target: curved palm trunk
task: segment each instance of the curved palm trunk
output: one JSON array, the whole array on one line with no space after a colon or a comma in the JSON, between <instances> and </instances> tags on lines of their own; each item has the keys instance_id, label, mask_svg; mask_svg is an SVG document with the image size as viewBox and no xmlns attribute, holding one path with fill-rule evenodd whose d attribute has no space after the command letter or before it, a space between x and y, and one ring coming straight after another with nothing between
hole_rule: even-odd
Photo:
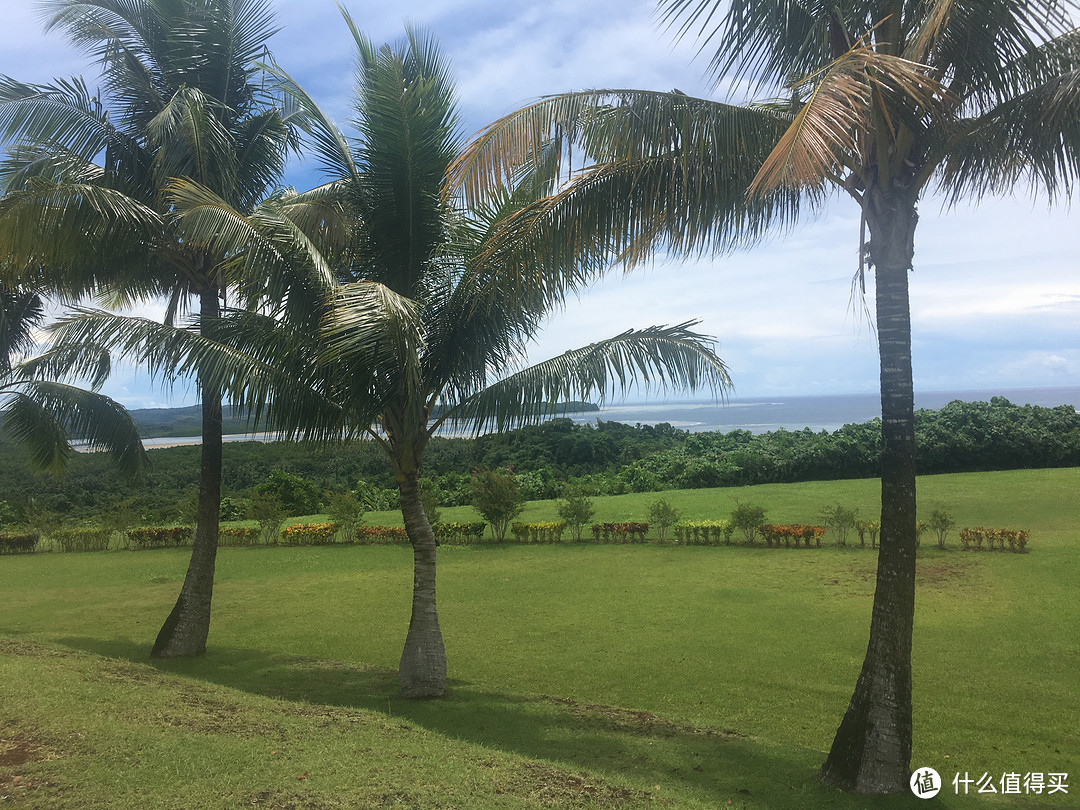
<instances>
[{"instance_id":1,"label":"curved palm trunk","mask_svg":"<svg viewBox=\"0 0 1080 810\"><path fill-rule=\"evenodd\" d=\"M913 254L913 236L917 219L913 203L894 203L866 213L872 236L871 251L876 271L876 301L879 342L883 443L881 481L882 512L877 577L868 648L854 693L819 775L825 783L863 793L897 793L908 789L912 740L911 657L915 594L915 445L908 275Z\"/></svg>"},{"instance_id":2,"label":"curved palm trunk","mask_svg":"<svg viewBox=\"0 0 1080 810\"><path fill-rule=\"evenodd\" d=\"M432 529L422 505L417 472L398 473L400 501L405 527L414 551L414 579L411 621L399 665L399 681L403 694L410 698L430 698L442 696L445 690L446 674L446 655L436 607L436 543Z\"/></svg>"},{"instance_id":3,"label":"curved palm trunk","mask_svg":"<svg viewBox=\"0 0 1080 810\"><path fill-rule=\"evenodd\" d=\"M222 470L222 408L220 391L200 380L202 404L202 426L201 463L196 528L189 567L178 600L159 633L151 652L151 657L160 658L201 655L205 652L209 629L218 537ZM214 285L201 293L201 313L204 323L219 315L218 288Z\"/></svg>"}]
</instances>

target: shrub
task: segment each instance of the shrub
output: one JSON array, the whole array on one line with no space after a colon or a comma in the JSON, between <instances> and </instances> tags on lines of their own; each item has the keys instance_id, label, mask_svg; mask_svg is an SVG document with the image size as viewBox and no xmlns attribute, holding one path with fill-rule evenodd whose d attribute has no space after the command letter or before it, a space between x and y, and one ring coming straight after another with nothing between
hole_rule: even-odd
<instances>
[{"instance_id":1,"label":"shrub","mask_svg":"<svg viewBox=\"0 0 1080 810\"><path fill-rule=\"evenodd\" d=\"M321 491L315 483L277 468L271 471L266 481L252 488L254 496L273 496L289 516L311 515L319 511Z\"/></svg>"},{"instance_id":2,"label":"shrub","mask_svg":"<svg viewBox=\"0 0 1080 810\"><path fill-rule=\"evenodd\" d=\"M439 522L432 525L433 532L438 542L442 544L463 545L480 542L487 525L486 522Z\"/></svg>"},{"instance_id":3,"label":"shrub","mask_svg":"<svg viewBox=\"0 0 1080 810\"><path fill-rule=\"evenodd\" d=\"M286 514L285 510L277 496L268 492L263 492L254 495L250 500L248 510L248 517L258 522L263 542L269 544L276 542L279 538Z\"/></svg>"},{"instance_id":4,"label":"shrub","mask_svg":"<svg viewBox=\"0 0 1080 810\"><path fill-rule=\"evenodd\" d=\"M0 553L32 553L40 540L40 535L36 534L26 534L4 533L0 535Z\"/></svg>"},{"instance_id":5,"label":"shrub","mask_svg":"<svg viewBox=\"0 0 1080 810\"><path fill-rule=\"evenodd\" d=\"M956 522L943 506L939 505L934 505L931 511L929 518L926 522L926 527L934 533L938 540L938 547L944 549L946 546L946 537L951 529L956 526Z\"/></svg>"},{"instance_id":6,"label":"shrub","mask_svg":"<svg viewBox=\"0 0 1080 810\"><path fill-rule=\"evenodd\" d=\"M245 546L254 544L259 538L261 534L260 528L256 527L221 527L219 530L219 545L224 546Z\"/></svg>"},{"instance_id":7,"label":"shrub","mask_svg":"<svg viewBox=\"0 0 1080 810\"><path fill-rule=\"evenodd\" d=\"M733 528L742 532L747 544L753 544L760 528L765 522L765 512L764 507L736 502L736 506L732 510L729 521Z\"/></svg>"},{"instance_id":8,"label":"shrub","mask_svg":"<svg viewBox=\"0 0 1080 810\"><path fill-rule=\"evenodd\" d=\"M959 537L965 550L982 550L984 541L989 550L999 549L1004 551L1006 543L1012 551L1022 553L1026 551L1026 547L1029 540L1029 532L1025 530L996 529L980 527L966 527L959 530Z\"/></svg>"},{"instance_id":9,"label":"shrub","mask_svg":"<svg viewBox=\"0 0 1080 810\"><path fill-rule=\"evenodd\" d=\"M332 521L338 525L338 531L343 542L353 542L357 526L363 518L364 510L363 505L354 492L339 493L331 492L327 493L328 511Z\"/></svg>"},{"instance_id":10,"label":"shrub","mask_svg":"<svg viewBox=\"0 0 1080 810\"><path fill-rule=\"evenodd\" d=\"M820 513L826 529L832 529L835 534L837 546L845 546L847 536L850 530L856 528L857 520L857 510L847 508L838 503L833 506L823 508Z\"/></svg>"},{"instance_id":11,"label":"shrub","mask_svg":"<svg viewBox=\"0 0 1080 810\"><path fill-rule=\"evenodd\" d=\"M591 527L595 541L604 543L615 542L619 543L638 542L644 542L649 529L649 523L627 522L621 523L607 523L595 524Z\"/></svg>"},{"instance_id":12,"label":"shrub","mask_svg":"<svg viewBox=\"0 0 1080 810\"><path fill-rule=\"evenodd\" d=\"M470 483L471 504L491 525L493 536L500 542L504 540L507 528L510 522L524 510L525 495L509 469L474 471Z\"/></svg>"},{"instance_id":13,"label":"shrub","mask_svg":"<svg viewBox=\"0 0 1080 810\"><path fill-rule=\"evenodd\" d=\"M282 541L288 545L318 545L332 543L338 528L337 523L327 522L305 524L296 524L289 526L282 530L280 536Z\"/></svg>"},{"instance_id":14,"label":"shrub","mask_svg":"<svg viewBox=\"0 0 1080 810\"><path fill-rule=\"evenodd\" d=\"M87 552L108 550L113 530L105 528L87 528L56 529L49 538L59 546L61 552Z\"/></svg>"},{"instance_id":15,"label":"shrub","mask_svg":"<svg viewBox=\"0 0 1080 810\"><path fill-rule=\"evenodd\" d=\"M719 545L721 538L729 545L734 528L729 521L715 521L711 520L691 521L681 520L674 524L673 529L676 542L691 545Z\"/></svg>"},{"instance_id":16,"label":"shrub","mask_svg":"<svg viewBox=\"0 0 1080 810\"><path fill-rule=\"evenodd\" d=\"M516 522L511 525L511 532L516 542L523 543L555 543L560 542L567 526L561 522L549 522L527 523Z\"/></svg>"},{"instance_id":17,"label":"shrub","mask_svg":"<svg viewBox=\"0 0 1080 810\"><path fill-rule=\"evenodd\" d=\"M581 541L584 527L590 523L595 512L592 501L583 494L580 489L567 487L562 498L556 505L556 510L559 518L570 528L573 539L576 543Z\"/></svg>"},{"instance_id":18,"label":"shrub","mask_svg":"<svg viewBox=\"0 0 1080 810\"><path fill-rule=\"evenodd\" d=\"M234 521L243 519L247 511L247 506L242 500L238 500L228 496L223 496L220 501L219 510L219 520L224 521Z\"/></svg>"},{"instance_id":19,"label":"shrub","mask_svg":"<svg viewBox=\"0 0 1080 810\"><path fill-rule=\"evenodd\" d=\"M355 537L358 543L367 544L385 544L408 543L409 539L405 529L401 527L367 526L361 526L356 529Z\"/></svg>"},{"instance_id":20,"label":"shrub","mask_svg":"<svg viewBox=\"0 0 1080 810\"><path fill-rule=\"evenodd\" d=\"M192 537L192 528L188 526L179 526L177 527L145 527L129 529L126 534L131 546L137 549L176 547L186 545Z\"/></svg>"},{"instance_id":21,"label":"shrub","mask_svg":"<svg viewBox=\"0 0 1080 810\"><path fill-rule=\"evenodd\" d=\"M648 509L649 523L658 529L658 539L663 542L666 538L667 530L679 520L681 513L665 499L661 498L650 505Z\"/></svg>"},{"instance_id":22,"label":"shrub","mask_svg":"<svg viewBox=\"0 0 1080 810\"><path fill-rule=\"evenodd\" d=\"M786 547L798 546L801 539L805 547L810 547L813 542L820 548L822 538L826 531L824 527L796 524L789 525L779 524L766 524L761 526L759 531L766 540L767 545L780 547L781 543Z\"/></svg>"}]
</instances>

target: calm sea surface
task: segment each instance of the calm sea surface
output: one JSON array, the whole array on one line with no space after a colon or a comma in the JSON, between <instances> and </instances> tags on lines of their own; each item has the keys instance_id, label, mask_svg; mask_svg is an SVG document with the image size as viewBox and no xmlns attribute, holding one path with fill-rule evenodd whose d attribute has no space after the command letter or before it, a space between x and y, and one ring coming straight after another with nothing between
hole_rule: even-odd
<instances>
[{"instance_id":1,"label":"calm sea surface","mask_svg":"<svg viewBox=\"0 0 1080 810\"><path fill-rule=\"evenodd\" d=\"M835 431L845 424L861 423L880 416L880 401L878 393L823 396L732 399L724 403L702 402L666 402L623 404L604 408L598 413L571 415L576 423L593 423L598 419L636 424L655 424L666 422L675 427L693 432L745 430L755 433L763 433L783 428L794 431L809 427L813 430ZM1002 396L1018 405L1028 404L1049 407L1064 405L1080 406L1080 387L1009 389L985 391L915 392L915 408L938 410L951 401L988 401L995 396Z\"/></svg>"},{"instance_id":2,"label":"calm sea surface","mask_svg":"<svg viewBox=\"0 0 1080 810\"><path fill-rule=\"evenodd\" d=\"M861 423L880 416L879 396L875 393L821 396L731 399L724 403L672 401L621 404L605 407L599 412L569 415L575 422L592 424L599 420L652 425L666 422L675 427L693 432L745 430L755 433L763 433L783 428L791 431L804 429L835 431L845 424ZM1080 406L1080 387L1057 387L974 391L942 391L915 393L915 408L939 409L951 401L987 401L995 396L1002 396L1019 405L1028 404L1049 407L1064 405ZM199 437L145 439L146 447L198 443ZM229 441L273 438L265 434L226 436Z\"/></svg>"}]
</instances>

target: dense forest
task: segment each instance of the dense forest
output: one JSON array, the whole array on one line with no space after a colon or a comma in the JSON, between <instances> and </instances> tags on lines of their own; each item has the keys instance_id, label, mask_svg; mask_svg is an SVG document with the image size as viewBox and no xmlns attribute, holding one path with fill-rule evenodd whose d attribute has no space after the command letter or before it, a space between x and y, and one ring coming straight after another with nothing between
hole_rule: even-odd
<instances>
[{"instance_id":1,"label":"dense forest","mask_svg":"<svg viewBox=\"0 0 1080 810\"><path fill-rule=\"evenodd\" d=\"M472 469L510 467L531 499L559 497L567 482L592 495L876 476L881 437L879 420L845 426L833 432L780 430L758 435L745 431L691 433L666 424L630 426L616 421L582 425L558 417L535 427L474 438L434 438L425 455L425 487L442 506L467 503L467 485ZM138 484L122 484L101 454L78 454L65 477L33 476L15 448L4 446L7 461L0 473L0 520L24 522L42 514L66 520L114 519L150 523L180 520L193 503L198 474L198 446L151 449L151 467ZM1072 405L1049 408L1015 405L1002 398L970 404L956 401L937 411L917 411L918 467L921 474L1080 465L1080 417ZM397 496L385 454L368 441L326 448L286 442L240 442L225 444L226 517L241 516L245 499L277 469L311 484L307 489L326 497L332 492L358 491L372 508L394 508Z\"/></svg>"}]
</instances>

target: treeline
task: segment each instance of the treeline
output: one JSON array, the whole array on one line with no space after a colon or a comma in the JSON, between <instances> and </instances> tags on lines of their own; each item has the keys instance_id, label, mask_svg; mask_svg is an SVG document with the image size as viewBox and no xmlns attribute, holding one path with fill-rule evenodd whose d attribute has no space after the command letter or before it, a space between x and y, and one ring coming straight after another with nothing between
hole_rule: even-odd
<instances>
[{"instance_id":1,"label":"treeline","mask_svg":"<svg viewBox=\"0 0 1080 810\"><path fill-rule=\"evenodd\" d=\"M780 430L758 435L746 431L691 433L665 424L632 426L612 421L580 426L568 419L555 419L537 426L474 438L434 438L425 454L424 485L429 497L443 507L467 503L470 472L482 468L510 467L529 499L559 498L568 482L589 495L877 476L881 444L879 419L830 432ZM917 411L918 469L921 474L1069 466L1080 466L1080 417L1072 405L1049 408L1015 405L1001 397L985 403L952 402L940 411ZM110 514L139 522L182 520L193 505L198 476L198 447L152 449L150 469L138 485L125 485L116 478L103 455L89 454L76 457L66 478L33 477L12 447L2 447L7 462L0 471L0 502L7 502L8 521L38 510L76 520ZM315 448L300 443L226 443L224 475L227 508L242 513L244 501L277 470L304 481L314 493L359 492L371 508L395 508L394 480L383 453L369 441L341 447Z\"/></svg>"}]
</instances>

